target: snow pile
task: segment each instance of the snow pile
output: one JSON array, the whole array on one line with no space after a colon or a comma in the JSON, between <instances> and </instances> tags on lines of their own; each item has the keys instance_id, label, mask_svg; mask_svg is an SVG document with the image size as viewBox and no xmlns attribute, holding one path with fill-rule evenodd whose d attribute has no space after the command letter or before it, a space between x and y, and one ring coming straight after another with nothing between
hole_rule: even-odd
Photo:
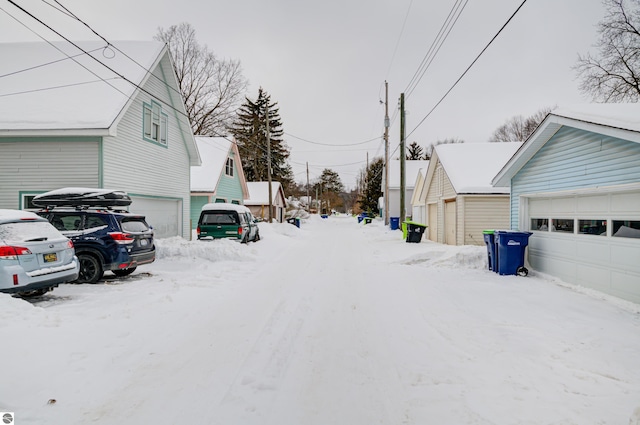
<instances>
[{"instance_id":1,"label":"snow pile","mask_svg":"<svg viewBox=\"0 0 640 425\"><path fill-rule=\"evenodd\" d=\"M164 260L199 259L213 262L224 261L250 261L255 260L255 253L250 250L246 244L242 244L237 241L229 239L220 239L208 241L203 241L197 240L189 241L185 240L180 237L172 237L174 238L156 239L156 260Z\"/></svg>"}]
</instances>

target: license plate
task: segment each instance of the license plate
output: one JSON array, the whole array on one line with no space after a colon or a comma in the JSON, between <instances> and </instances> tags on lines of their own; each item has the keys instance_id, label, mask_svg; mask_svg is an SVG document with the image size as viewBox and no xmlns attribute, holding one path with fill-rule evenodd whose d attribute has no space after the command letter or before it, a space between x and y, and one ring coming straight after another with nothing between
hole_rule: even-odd
<instances>
[{"instance_id":1,"label":"license plate","mask_svg":"<svg viewBox=\"0 0 640 425\"><path fill-rule=\"evenodd\" d=\"M44 262L53 262L57 261L57 254L55 253L47 253L49 254L44 254Z\"/></svg>"}]
</instances>

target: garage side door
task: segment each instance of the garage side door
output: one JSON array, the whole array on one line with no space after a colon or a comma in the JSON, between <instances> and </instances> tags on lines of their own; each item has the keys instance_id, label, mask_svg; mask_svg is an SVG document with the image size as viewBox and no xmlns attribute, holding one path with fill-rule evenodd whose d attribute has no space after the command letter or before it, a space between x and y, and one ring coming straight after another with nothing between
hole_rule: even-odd
<instances>
[{"instance_id":1,"label":"garage side door","mask_svg":"<svg viewBox=\"0 0 640 425\"><path fill-rule=\"evenodd\" d=\"M142 214L146 216L146 221L153 227L156 238L163 238L175 236L181 236L182 224L182 202L178 200L137 197L132 196L132 203L129 210L132 212Z\"/></svg>"},{"instance_id":2,"label":"garage side door","mask_svg":"<svg viewBox=\"0 0 640 425\"><path fill-rule=\"evenodd\" d=\"M428 229L427 229L429 237L431 241L437 242L437 233L438 235L437 224L438 220L437 215L437 204L429 204L428 207Z\"/></svg>"},{"instance_id":3,"label":"garage side door","mask_svg":"<svg viewBox=\"0 0 640 425\"><path fill-rule=\"evenodd\" d=\"M457 205L455 201L451 201L449 202L445 202L445 243L451 245L456 245L456 205Z\"/></svg>"}]
</instances>

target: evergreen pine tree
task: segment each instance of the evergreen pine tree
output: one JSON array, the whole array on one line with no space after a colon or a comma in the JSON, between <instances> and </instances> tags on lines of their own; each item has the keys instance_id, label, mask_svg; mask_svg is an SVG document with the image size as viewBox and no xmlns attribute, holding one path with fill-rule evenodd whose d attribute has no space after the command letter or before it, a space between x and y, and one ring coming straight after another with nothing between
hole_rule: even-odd
<instances>
[{"instance_id":1,"label":"evergreen pine tree","mask_svg":"<svg viewBox=\"0 0 640 425\"><path fill-rule=\"evenodd\" d=\"M366 170L365 178L363 183L364 187L361 198L358 202L362 210L375 216L378 212L378 201L381 196L383 196L382 187L382 179L384 163L382 158L376 158L371 162Z\"/></svg>"},{"instance_id":2,"label":"evergreen pine tree","mask_svg":"<svg viewBox=\"0 0 640 425\"><path fill-rule=\"evenodd\" d=\"M271 153L272 180L281 182L286 192L288 188L295 184L293 180L293 174L290 166L287 161L290 153L288 148L282 137L284 133L277 106L277 102L271 102L270 96L260 87L257 99L253 101L247 97L237 112L237 117L229 129L237 143L246 179L251 182L268 180L267 169L267 146L266 125L267 119L266 114L268 105L269 134Z\"/></svg>"},{"instance_id":3,"label":"evergreen pine tree","mask_svg":"<svg viewBox=\"0 0 640 425\"><path fill-rule=\"evenodd\" d=\"M407 160L420 160L424 159L423 152L423 148L417 144L417 142L413 141L408 147L408 153L406 157Z\"/></svg>"}]
</instances>

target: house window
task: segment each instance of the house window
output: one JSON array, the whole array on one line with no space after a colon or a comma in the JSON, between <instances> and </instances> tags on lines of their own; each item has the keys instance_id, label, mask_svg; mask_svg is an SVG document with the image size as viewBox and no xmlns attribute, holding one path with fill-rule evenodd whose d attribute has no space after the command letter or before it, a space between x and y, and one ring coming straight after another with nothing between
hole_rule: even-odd
<instances>
[{"instance_id":1,"label":"house window","mask_svg":"<svg viewBox=\"0 0 640 425\"><path fill-rule=\"evenodd\" d=\"M574 219L552 219L552 224L551 231L557 232L574 233Z\"/></svg>"},{"instance_id":2,"label":"house window","mask_svg":"<svg viewBox=\"0 0 640 425\"><path fill-rule=\"evenodd\" d=\"M148 141L159 144L166 147L168 143L168 115L162 112L162 106L158 103L151 100L151 104L143 103L143 138Z\"/></svg>"},{"instance_id":3,"label":"house window","mask_svg":"<svg viewBox=\"0 0 640 425\"><path fill-rule=\"evenodd\" d=\"M613 220L612 225L613 231L611 235L615 237L636 238L640 238L640 221L622 220Z\"/></svg>"},{"instance_id":4,"label":"house window","mask_svg":"<svg viewBox=\"0 0 640 425\"><path fill-rule=\"evenodd\" d=\"M236 200L232 200L232 201L231 203L236 205L240 205L240 201Z\"/></svg>"},{"instance_id":5,"label":"house window","mask_svg":"<svg viewBox=\"0 0 640 425\"><path fill-rule=\"evenodd\" d=\"M23 194L22 196L21 209L26 210L40 209L36 206L33 203L33 198L37 195L33 194Z\"/></svg>"},{"instance_id":6,"label":"house window","mask_svg":"<svg viewBox=\"0 0 640 425\"><path fill-rule=\"evenodd\" d=\"M607 220L600 219L596 220L578 220L578 234L586 234L606 236L607 232Z\"/></svg>"},{"instance_id":7,"label":"house window","mask_svg":"<svg viewBox=\"0 0 640 425\"><path fill-rule=\"evenodd\" d=\"M215 203L226 203L226 199L222 198L216 198Z\"/></svg>"},{"instance_id":8,"label":"house window","mask_svg":"<svg viewBox=\"0 0 640 425\"><path fill-rule=\"evenodd\" d=\"M227 158L225 168L225 174L228 176L233 177L233 159L231 158Z\"/></svg>"}]
</instances>

